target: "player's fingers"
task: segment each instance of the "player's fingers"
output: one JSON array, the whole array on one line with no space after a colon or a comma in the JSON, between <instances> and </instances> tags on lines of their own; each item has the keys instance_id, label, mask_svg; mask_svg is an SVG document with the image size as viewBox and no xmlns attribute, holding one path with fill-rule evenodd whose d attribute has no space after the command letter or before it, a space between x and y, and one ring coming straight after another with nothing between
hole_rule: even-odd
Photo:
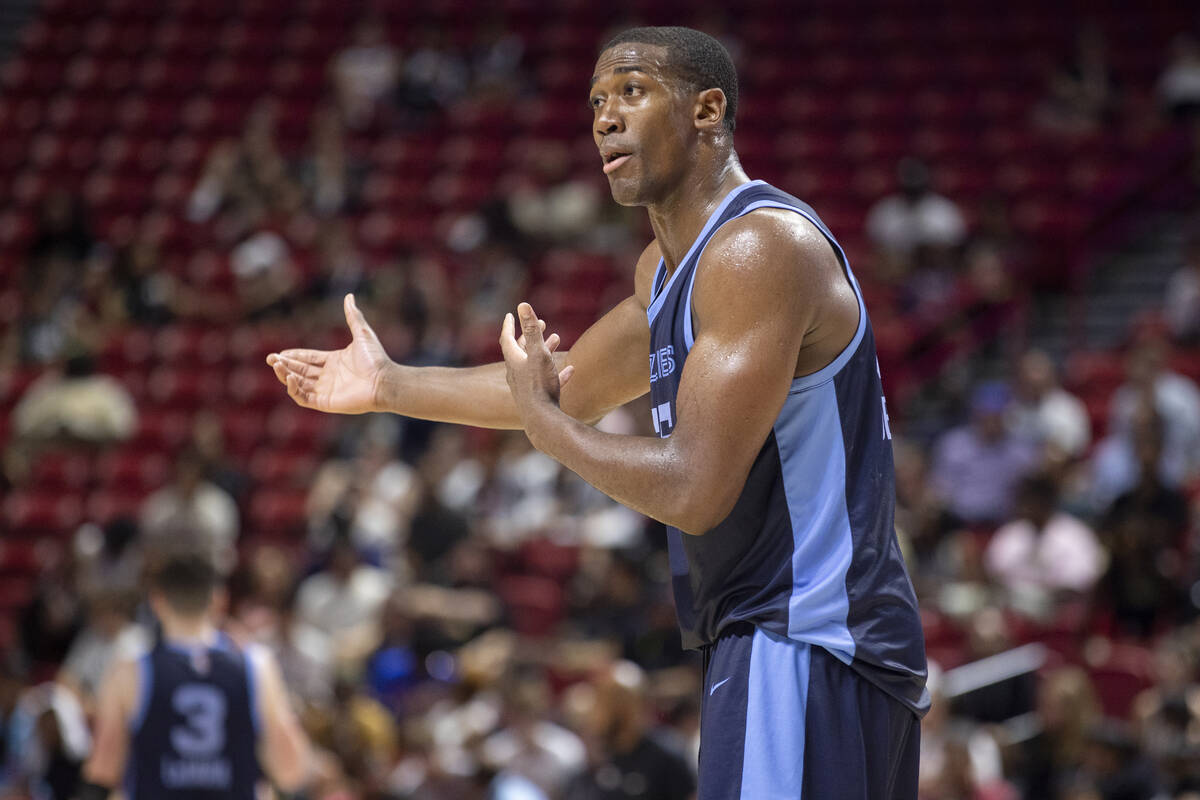
<instances>
[{"instance_id":1,"label":"player's fingers","mask_svg":"<svg viewBox=\"0 0 1200 800\"><path fill-rule=\"evenodd\" d=\"M301 405L306 405L301 394L299 378L293 374L288 374L286 380L287 390L290 397L296 402Z\"/></svg>"},{"instance_id":2,"label":"player's fingers","mask_svg":"<svg viewBox=\"0 0 1200 800\"><path fill-rule=\"evenodd\" d=\"M530 304L524 302L519 304L517 309L521 324L522 329L526 338L527 347L530 344L540 344L542 340L542 332L544 325L537 317Z\"/></svg>"},{"instance_id":3,"label":"player's fingers","mask_svg":"<svg viewBox=\"0 0 1200 800\"><path fill-rule=\"evenodd\" d=\"M574 374L575 368L573 365L568 365L559 372L559 382L560 388L566 384Z\"/></svg>"},{"instance_id":4,"label":"player's fingers","mask_svg":"<svg viewBox=\"0 0 1200 800\"><path fill-rule=\"evenodd\" d=\"M504 356L506 360L517 360L524 355L524 351L518 344L514 336L515 330L515 323L512 313L506 313L502 326L499 342Z\"/></svg>"},{"instance_id":5,"label":"player's fingers","mask_svg":"<svg viewBox=\"0 0 1200 800\"><path fill-rule=\"evenodd\" d=\"M280 382L286 385L288 375L291 374L285 365L283 360L277 358L272 365L272 369L275 375Z\"/></svg>"},{"instance_id":6,"label":"player's fingers","mask_svg":"<svg viewBox=\"0 0 1200 800\"><path fill-rule=\"evenodd\" d=\"M562 341L557 333L552 333L545 343L548 351L554 353Z\"/></svg>"},{"instance_id":7,"label":"player's fingers","mask_svg":"<svg viewBox=\"0 0 1200 800\"><path fill-rule=\"evenodd\" d=\"M347 323L352 333L356 337L361 334L365 335L369 335L372 331L363 314L357 306L355 298L352 293L348 293L344 299L344 311Z\"/></svg>"},{"instance_id":8,"label":"player's fingers","mask_svg":"<svg viewBox=\"0 0 1200 800\"><path fill-rule=\"evenodd\" d=\"M324 366L328 353L325 351L319 351L308 349L287 349L275 354L284 358L302 362L319 367Z\"/></svg>"},{"instance_id":9,"label":"player's fingers","mask_svg":"<svg viewBox=\"0 0 1200 800\"><path fill-rule=\"evenodd\" d=\"M525 335L522 331L522 334L518 337L517 342L524 351L527 343ZM544 332L546 325L545 320L539 320L540 331Z\"/></svg>"},{"instance_id":10,"label":"player's fingers","mask_svg":"<svg viewBox=\"0 0 1200 800\"><path fill-rule=\"evenodd\" d=\"M303 378L314 378L319 376L322 367L294 359L287 358L286 356L279 356L277 362L283 366L288 371L296 374Z\"/></svg>"}]
</instances>

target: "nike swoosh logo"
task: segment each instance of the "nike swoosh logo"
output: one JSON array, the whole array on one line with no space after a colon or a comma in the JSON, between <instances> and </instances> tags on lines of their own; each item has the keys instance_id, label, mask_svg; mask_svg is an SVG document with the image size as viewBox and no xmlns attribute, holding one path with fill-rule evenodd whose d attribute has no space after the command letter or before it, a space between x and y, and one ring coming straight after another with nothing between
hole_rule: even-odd
<instances>
[{"instance_id":1,"label":"nike swoosh logo","mask_svg":"<svg viewBox=\"0 0 1200 800\"><path fill-rule=\"evenodd\" d=\"M731 677L727 677L712 686L710 690L710 697L719 688L731 679Z\"/></svg>"}]
</instances>

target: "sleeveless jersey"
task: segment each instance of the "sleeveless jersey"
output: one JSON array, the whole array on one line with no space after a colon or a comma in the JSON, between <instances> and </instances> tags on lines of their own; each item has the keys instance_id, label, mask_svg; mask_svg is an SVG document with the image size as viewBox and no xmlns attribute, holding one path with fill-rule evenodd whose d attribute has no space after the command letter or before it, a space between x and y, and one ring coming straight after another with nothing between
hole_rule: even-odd
<instances>
[{"instance_id":1,"label":"sleeveless jersey","mask_svg":"<svg viewBox=\"0 0 1200 800\"><path fill-rule=\"evenodd\" d=\"M131 744L125 782L126 797L130 800L162 799L171 800L254 800L260 769L256 754L258 719L251 660L222 633L212 646L186 645L161 640L139 660L140 700L131 723Z\"/></svg>"},{"instance_id":2,"label":"sleeveless jersey","mask_svg":"<svg viewBox=\"0 0 1200 800\"><path fill-rule=\"evenodd\" d=\"M924 642L915 595L898 547L894 526L895 485L891 437L871 329L862 295L843 250L809 205L759 180L735 187L713 213L678 267L669 276L661 259L655 275L649 308L652 420L659 437L669 437L677 421L676 394L694 337L691 300L697 265L709 240L722 224L760 208L777 208L795 212L817 227L830 243L857 297L860 319L853 339L831 363L816 373L794 379L779 416L757 455L735 507L723 521L700 537L667 528L674 594L684 645L693 648L713 643L727 625L746 621L777 635L820 646L921 715L928 707Z\"/></svg>"}]
</instances>

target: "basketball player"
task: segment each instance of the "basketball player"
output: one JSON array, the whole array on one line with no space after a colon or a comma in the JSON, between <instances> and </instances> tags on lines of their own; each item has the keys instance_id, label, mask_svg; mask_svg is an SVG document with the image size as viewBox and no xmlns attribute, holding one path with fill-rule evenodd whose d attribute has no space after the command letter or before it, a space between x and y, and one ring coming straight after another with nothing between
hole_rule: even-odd
<instances>
[{"instance_id":1,"label":"basketball player","mask_svg":"<svg viewBox=\"0 0 1200 800\"><path fill-rule=\"evenodd\" d=\"M260 649L241 650L213 626L212 609L219 578L215 567L203 553L169 554L151 577L150 604L161 624L162 635L151 651L136 661L120 662L111 669L99 692L97 728L93 752L84 769L85 786L80 800L101 800L120 787L128 800L196 800L214 798L255 800L261 765L280 790L295 791L307 780L310 759L308 742L291 710L279 669L270 654Z\"/></svg>"},{"instance_id":2,"label":"basketball player","mask_svg":"<svg viewBox=\"0 0 1200 800\"><path fill-rule=\"evenodd\" d=\"M915 597L893 533L894 481L891 438L871 328L859 287L840 246L810 206L744 173L733 147L738 80L726 50L709 36L685 28L641 28L619 34L601 51L591 82L592 134L615 201L647 208L655 236L636 264L635 293L594 324L568 353L555 353L559 341L526 303L505 318L500 339L506 363L461 370L403 367L390 362L350 296L344 305L354 341L341 352L290 350L267 358L295 401L308 408L345 413L385 410L435 420L524 429L533 444L615 499L667 524L676 605L685 646L703 649L704 673L699 789L700 800L795 798L874 800L916 797L920 716L928 709L924 648ZM650 391L655 438L607 434L588 426L607 411Z\"/></svg>"}]
</instances>

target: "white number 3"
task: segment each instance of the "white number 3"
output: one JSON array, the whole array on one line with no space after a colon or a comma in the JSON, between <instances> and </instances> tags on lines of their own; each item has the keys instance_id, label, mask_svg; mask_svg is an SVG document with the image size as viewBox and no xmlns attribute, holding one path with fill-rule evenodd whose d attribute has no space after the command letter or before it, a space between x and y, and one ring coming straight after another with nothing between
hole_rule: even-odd
<instances>
[{"instance_id":1,"label":"white number 3","mask_svg":"<svg viewBox=\"0 0 1200 800\"><path fill-rule=\"evenodd\" d=\"M186 718L186 724L172 727L170 735L172 745L181 756L191 759L211 758L220 753L225 744L225 722L227 711L225 694L214 686L203 684L183 684L176 689L172 697L172 704L175 710Z\"/></svg>"}]
</instances>

